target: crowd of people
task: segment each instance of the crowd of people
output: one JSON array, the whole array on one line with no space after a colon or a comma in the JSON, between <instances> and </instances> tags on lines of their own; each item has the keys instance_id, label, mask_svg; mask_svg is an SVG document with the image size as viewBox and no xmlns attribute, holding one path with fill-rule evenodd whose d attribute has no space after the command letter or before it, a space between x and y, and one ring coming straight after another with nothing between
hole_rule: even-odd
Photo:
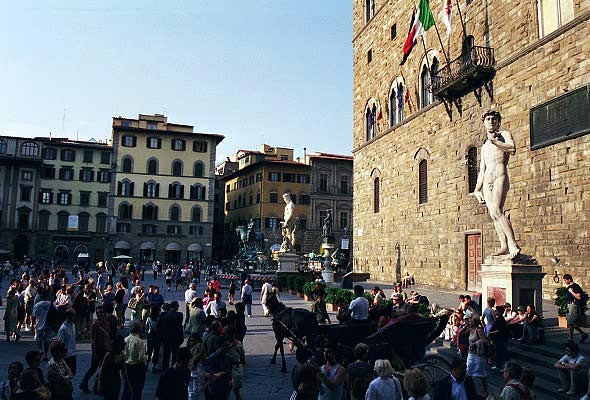
<instances>
[{"instance_id":1,"label":"crowd of people","mask_svg":"<svg viewBox=\"0 0 590 400\"><path fill-rule=\"evenodd\" d=\"M38 348L25 354L26 369L21 361L12 362L8 369L8 379L0 384L0 400L37 399L70 400L74 394L73 376L84 373L79 386L83 392L99 394L106 399L141 399L149 365L153 374L159 374L156 399L226 399L233 392L236 399L241 399L245 358L242 342L246 332L246 306L251 316L251 290L249 302L246 294L250 285L246 282L242 288L242 298L246 297L247 303L235 302L235 310L228 311L221 295L219 280L210 266L205 269L208 281L205 293L198 293L196 289L201 280L201 269L197 267L153 264L153 284L143 284L146 269L130 263L123 263L113 270L101 261L96 267L96 276L83 268L74 268L71 280L63 267L49 270L33 264L9 268L1 274L9 279L4 320L6 342L19 341L23 334L33 334ZM175 290L185 289L186 319L180 311L179 301L165 301L156 280L159 273L164 273L167 289L171 290L173 276ZM90 340L90 365L87 371L78 371L77 352L78 341ZM39 366L47 361L46 374ZM233 281L232 299L236 289Z\"/></svg>"}]
</instances>

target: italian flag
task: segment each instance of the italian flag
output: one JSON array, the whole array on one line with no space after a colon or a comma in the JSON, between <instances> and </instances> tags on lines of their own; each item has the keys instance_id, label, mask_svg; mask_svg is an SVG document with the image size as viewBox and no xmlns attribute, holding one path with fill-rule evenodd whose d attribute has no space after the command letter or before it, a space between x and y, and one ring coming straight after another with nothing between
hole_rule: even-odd
<instances>
[{"instance_id":1,"label":"italian flag","mask_svg":"<svg viewBox=\"0 0 590 400\"><path fill-rule=\"evenodd\" d=\"M418 7L414 6L410 26L407 37L404 43L403 50L404 55L400 65L403 65L407 59L410 53L417 43L417 38L429 29L434 25L434 18L429 6L427 0L420 0Z\"/></svg>"}]
</instances>

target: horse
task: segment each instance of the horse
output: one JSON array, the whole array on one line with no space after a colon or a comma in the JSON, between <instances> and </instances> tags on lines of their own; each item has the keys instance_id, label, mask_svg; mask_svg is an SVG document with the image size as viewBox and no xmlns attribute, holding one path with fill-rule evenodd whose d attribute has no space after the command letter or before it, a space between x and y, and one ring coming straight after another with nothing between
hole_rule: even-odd
<instances>
[{"instance_id":1,"label":"horse","mask_svg":"<svg viewBox=\"0 0 590 400\"><path fill-rule=\"evenodd\" d=\"M304 340L308 343L313 343L317 335L318 329L317 315L309 310L298 308L294 308L287 307L274 296L270 296L267 300L266 304L272 317L272 326L275 336L276 342L273 356L270 362L272 364L276 364L277 351L280 350L282 365L281 372L287 372L283 343L284 338L291 339L297 347L306 347Z\"/></svg>"}]
</instances>

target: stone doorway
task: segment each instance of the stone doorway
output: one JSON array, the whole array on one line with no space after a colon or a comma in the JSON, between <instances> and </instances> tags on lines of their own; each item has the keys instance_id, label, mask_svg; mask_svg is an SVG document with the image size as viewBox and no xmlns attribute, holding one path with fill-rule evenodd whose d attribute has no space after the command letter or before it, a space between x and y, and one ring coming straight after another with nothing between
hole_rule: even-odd
<instances>
[{"instance_id":1,"label":"stone doorway","mask_svg":"<svg viewBox=\"0 0 590 400\"><path fill-rule=\"evenodd\" d=\"M481 233L466 234L466 269L465 273L466 279L466 290L471 291L478 291L481 287L481 275L482 253L482 246Z\"/></svg>"}]
</instances>

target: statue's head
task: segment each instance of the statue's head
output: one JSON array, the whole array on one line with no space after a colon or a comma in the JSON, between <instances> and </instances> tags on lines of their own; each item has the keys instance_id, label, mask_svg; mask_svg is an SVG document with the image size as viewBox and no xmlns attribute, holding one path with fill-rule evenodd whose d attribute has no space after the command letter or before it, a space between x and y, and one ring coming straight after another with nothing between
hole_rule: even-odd
<instances>
[{"instance_id":1,"label":"statue's head","mask_svg":"<svg viewBox=\"0 0 590 400\"><path fill-rule=\"evenodd\" d=\"M284 193L283 196L284 201L287 203L291 202L290 194L288 193Z\"/></svg>"},{"instance_id":2,"label":"statue's head","mask_svg":"<svg viewBox=\"0 0 590 400\"><path fill-rule=\"evenodd\" d=\"M490 110L482 114L481 119L483 122L487 116L491 116L495 117L498 121L498 124L502 123L501 122L501 117L502 119L500 112L499 112L495 110Z\"/></svg>"}]
</instances>

